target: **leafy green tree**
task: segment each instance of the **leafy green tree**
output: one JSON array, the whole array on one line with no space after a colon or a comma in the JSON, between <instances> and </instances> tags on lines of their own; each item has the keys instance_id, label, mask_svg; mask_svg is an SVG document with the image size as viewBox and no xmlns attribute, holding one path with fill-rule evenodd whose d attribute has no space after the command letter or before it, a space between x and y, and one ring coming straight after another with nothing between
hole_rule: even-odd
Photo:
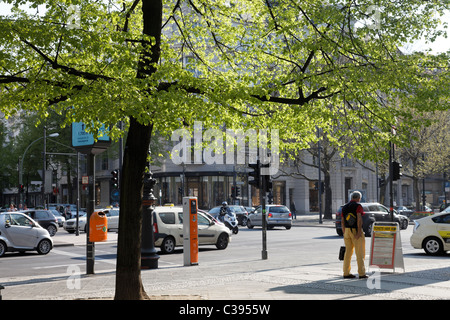
<instances>
[{"instance_id":1,"label":"leafy green tree","mask_svg":"<svg viewBox=\"0 0 450 320\"><path fill-rule=\"evenodd\" d=\"M434 174L447 175L450 167L450 132L449 128L450 118L450 113L447 109L447 111L431 113L426 115L426 123L424 120L424 125L415 128L411 128L409 133L411 137L409 146L405 146L398 150L399 155L402 160L403 166L402 170L404 175L410 176L413 181L413 190L415 202L415 209L420 212L422 200L419 186L420 180L425 178L428 175Z\"/></svg>"},{"instance_id":2,"label":"leafy green tree","mask_svg":"<svg viewBox=\"0 0 450 320\"><path fill-rule=\"evenodd\" d=\"M118 246L116 286L116 299L138 299L146 296L140 276L140 245L142 184L150 141L154 128L165 135L182 126L192 130L194 121L203 121L203 127L252 128L280 129L280 138L286 148L303 149L315 138L316 127L320 127L332 139L338 140L340 136L351 136L355 151L360 158L375 159L384 155L374 150L373 145L384 144L391 139L390 129L396 118L405 118L401 125L412 126L418 125L409 115L409 111L392 104L381 104L379 97L383 92L392 99L432 87L435 79L420 72L425 64L440 68L445 57L423 56L419 64L416 56L403 56L397 48L404 42L424 36L433 39L437 36L435 13L441 14L446 7L446 2L413 0L401 2L378 0L375 5L343 0L251 0L138 0L82 1L30 0L31 13L18 8L25 0L7 0L14 8L13 15L0 19L1 58L0 85L0 109L9 115L20 109L35 112L45 119L50 110L66 116L63 125L82 120L90 125L93 132L103 123L112 125L110 134L114 139L123 134L114 124L121 120L126 123L127 137L122 171L120 228ZM403 135L396 135L396 143L402 142ZM38 11L38 5L45 3L45 8Z\"/></svg>"}]
</instances>

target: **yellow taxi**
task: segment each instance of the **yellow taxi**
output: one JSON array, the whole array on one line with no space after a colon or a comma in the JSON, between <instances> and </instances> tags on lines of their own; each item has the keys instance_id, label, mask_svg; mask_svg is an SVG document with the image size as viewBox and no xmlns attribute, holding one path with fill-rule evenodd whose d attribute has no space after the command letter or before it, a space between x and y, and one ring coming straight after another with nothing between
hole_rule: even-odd
<instances>
[{"instance_id":1,"label":"yellow taxi","mask_svg":"<svg viewBox=\"0 0 450 320\"><path fill-rule=\"evenodd\" d=\"M410 241L412 246L417 249L423 249L427 254L434 255L439 255L450 250L450 207L439 213L413 221L415 225Z\"/></svg>"}]
</instances>

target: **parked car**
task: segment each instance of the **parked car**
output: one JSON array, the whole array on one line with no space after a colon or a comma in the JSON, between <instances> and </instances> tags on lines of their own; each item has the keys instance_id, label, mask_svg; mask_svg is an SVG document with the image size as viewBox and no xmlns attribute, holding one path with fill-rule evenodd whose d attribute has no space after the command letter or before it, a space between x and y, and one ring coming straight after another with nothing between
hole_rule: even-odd
<instances>
[{"instance_id":1,"label":"parked car","mask_svg":"<svg viewBox=\"0 0 450 320\"><path fill-rule=\"evenodd\" d=\"M54 215L57 220L58 224L59 227L63 227L64 223L66 219L65 218L58 210L54 209L50 209L49 211Z\"/></svg>"},{"instance_id":2,"label":"parked car","mask_svg":"<svg viewBox=\"0 0 450 320\"><path fill-rule=\"evenodd\" d=\"M241 225L245 226L248 218L248 213L246 209L242 206L238 205L229 205L228 207L230 208L231 212L235 214L237 220L239 225ZM209 210L209 212L212 216L216 217L219 215L221 207L223 206L218 206Z\"/></svg>"},{"instance_id":3,"label":"parked car","mask_svg":"<svg viewBox=\"0 0 450 320\"><path fill-rule=\"evenodd\" d=\"M390 222L391 220L390 210L383 205L379 203L361 203L365 214L363 216L363 231L366 237L370 237L372 232L373 222L378 221L385 221ZM409 224L409 220L406 216L399 214L394 209L394 222L398 223L401 230L406 229ZM336 219L335 223L336 231L339 236L343 236L342 228L341 224L342 206L341 206L336 213Z\"/></svg>"},{"instance_id":4,"label":"parked car","mask_svg":"<svg viewBox=\"0 0 450 320\"><path fill-rule=\"evenodd\" d=\"M40 224L43 228L47 230L52 237L57 233L58 227L58 221L57 219L50 210L38 209L33 209L31 210L26 210L20 211L20 212L25 214L32 218L32 219Z\"/></svg>"},{"instance_id":5,"label":"parked car","mask_svg":"<svg viewBox=\"0 0 450 320\"><path fill-rule=\"evenodd\" d=\"M255 207L248 207L244 206L244 207L246 210L248 214L250 214L254 212L255 211Z\"/></svg>"},{"instance_id":6,"label":"parked car","mask_svg":"<svg viewBox=\"0 0 450 320\"><path fill-rule=\"evenodd\" d=\"M9 251L32 251L36 250L39 254L48 254L51 250L53 246L53 242L50 236L49 232L28 216L19 212L2 212L0 215L0 257Z\"/></svg>"},{"instance_id":7,"label":"parked car","mask_svg":"<svg viewBox=\"0 0 450 320\"><path fill-rule=\"evenodd\" d=\"M115 209L97 209L94 211L98 212L100 211L105 213L108 221L108 231L114 229L118 229L119 225L119 209L113 208ZM76 230L76 218L72 218L65 221L63 228L68 232L73 234ZM83 211L83 215L79 217L79 230L86 232L87 230L87 214Z\"/></svg>"},{"instance_id":8,"label":"parked car","mask_svg":"<svg viewBox=\"0 0 450 320\"><path fill-rule=\"evenodd\" d=\"M290 211L286 206L282 205L265 205L266 210L267 228L271 229L277 226L282 226L289 230L292 226L292 215ZM251 229L256 226L262 226L262 208L260 205L253 213L248 216L247 227Z\"/></svg>"},{"instance_id":9,"label":"parked car","mask_svg":"<svg viewBox=\"0 0 450 320\"><path fill-rule=\"evenodd\" d=\"M183 209L179 207L156 207L154 211L153 223L155 244L156 247L160 247L161 251L169 254L174 252L176 247L183 245ZM228 228L205 215L200 211L198 211L198 237L199 245L216 245L217 248L221 250L226 249L230 240L231 232Z\"/></svg>"},{"instance_id":10,"label":"parked car","mask_svg":"<svg viewBox=\"0 0 450 320\"><path fill-rule=\"evenodd\" d=\"M397 211L399 214L407 216L408 218L413 214L413 210L406 208L408 207L403 206L399 206L398 208L397 206Z\"/></svg>"},{"instance_id":11,"label":"parked car","mask_svg":"<svg viewBox=\"0 0 450 320\"><path fill-rule=\"evenodd\" d=\"M76 230L76 218L72 218L66 220L63 225L64 230L65 230L70 233L74 233ZM86 218L86 213L83 213L83 215L80 215L78 219L78 230L86 232L87 230L86 224L87 216Z\"/></svg>"},{"instance_id":12,"label":"parked car","mask_svg":"<svg viewBox=\"0 0 450 320\"><path fill-rule=\"evenodd\" d=\"M410 242L413 247L417 249L423 249L428 255L439 255L450 250L450 207L447 207L444 211L414 221L415 225L413 231L413 233L410 238Z\"/></svg>"}]
</instances>

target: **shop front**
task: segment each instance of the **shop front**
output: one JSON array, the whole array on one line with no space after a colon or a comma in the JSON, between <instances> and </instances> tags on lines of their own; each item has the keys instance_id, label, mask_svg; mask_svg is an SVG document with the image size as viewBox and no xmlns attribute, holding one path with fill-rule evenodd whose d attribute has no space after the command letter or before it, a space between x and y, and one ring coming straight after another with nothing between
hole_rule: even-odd
<instances>
[{"instance_id":1,"label":"shop front","mask_svg":"<svg viewBox=\"0 0 450 320\"><path fill-rule=\"evenodd\" d=\"M154 177L157 181L154 191L154 195L158 198L158 204L163 205L172 204L176 206L181 205L183 196L194 196L198 198L198 203L199 209L208 210L216 206L220 206L225 200L228 204L234 204L246 206L256 206L260 205L260 199L258 190L253 187L249 188L247 175L240 174L232 172L196 172L174 173L162 172L160 173L154 173ZM273 203L286 205L285 181L274 181L272 193Z\"/></svg>"},{"instance_id":2,"label":"shop front","mask_svg":"<svg viewBox=\"0 0 450 320\"><path fill-rule=\"evenodd\" d=\"M194 196L198 198L198 203L199 209L208 210L216 206L219 206L225 201L230 204L248 205L249 201L247 178L230 172L225 172L221 173L215 172L198 172L170 173L155 173L154 177L157 181L154 192L160 205L172 204L175 205L182 205L182 200L183 196ZM235 194L233 198L233 190Z\"/></svg>"}]
</instances>

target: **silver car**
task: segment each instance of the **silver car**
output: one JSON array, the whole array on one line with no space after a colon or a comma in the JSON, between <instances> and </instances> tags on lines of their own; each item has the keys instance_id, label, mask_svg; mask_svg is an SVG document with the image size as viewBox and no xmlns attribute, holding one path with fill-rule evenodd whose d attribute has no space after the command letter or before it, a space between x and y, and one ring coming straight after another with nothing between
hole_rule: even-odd
<instances>
[{"instance_id":1,"label":"silver car","mask_svg":"<svg viewBox=\"0 0 450 320\"><path fill-rule=\"evenodd\" d=\"M36 222L26 215L18 212L2 212L0 215L0 257L4 255L8 251L31 251L35 250L40 254L48 254L51 250L53 246L53 242L47 230L43 228Z\"/></svg>"},{"instance_id":2,"label":"silver car","mask_svg":"<svg viewBox=\"0 0 450 320\"><path fill-rule=\"evenodd\" d=\"M267 228L270 229L276 226L280 226L284 227L289 230L292 226L292 215L290 211L286 206L282 205L266 205L266 210ZM255 226L262 226L262 208L260 205L253 213L248 216L247 227L251 229Z\"/></svg>"}]
</instances>

